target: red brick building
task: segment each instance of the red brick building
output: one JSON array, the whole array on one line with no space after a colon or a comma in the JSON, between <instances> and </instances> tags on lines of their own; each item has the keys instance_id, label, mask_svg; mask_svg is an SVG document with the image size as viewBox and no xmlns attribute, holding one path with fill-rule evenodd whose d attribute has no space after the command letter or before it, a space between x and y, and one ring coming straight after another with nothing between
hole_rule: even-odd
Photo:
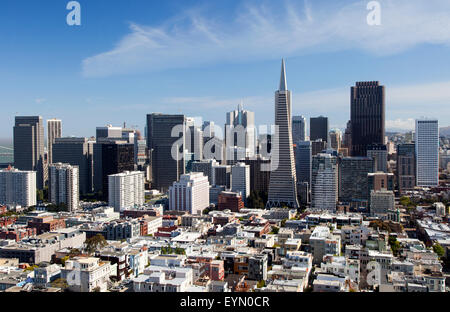
<instances>
[{"instance_id":1,"label":"red brick building","mask_svg":"<svg viewBox=\"0 0 450 312\"><path fill-rule=\"evenodd\" d=\"M34 236L38 235L37 234L36 228L22 228L20 229L16 229L0 230L0 239L15 240L16 242L28 237Z\"/></svg>"},{"instance_id":2,"label":"red brick building","mask_svg":"<svg viewBox=\"0 0 450 312\"><path fill-rule=\"evenodd\" d=\"M63 219L54 219L53 216L46 216L44 217L37 217L33 219L34 220L28 222L28 227L37 229L36 230L38 235L48 232L57 230L63 228L65 228L65 220Z\"/></svg>"},{"instance_id":3,"label":"red brick building","mask_svg":"<svg viewBox=\"0 0 450 312\"><path fill-rule=\"evenodd\" d=\"M218 199L218 209L221 210L230 210L233 212L238 212L242 209L244 208L244 203L242 200L242 195L241 197L238 193L230 192L223 192L219 194Z\"/></svg>"}]
</instances>

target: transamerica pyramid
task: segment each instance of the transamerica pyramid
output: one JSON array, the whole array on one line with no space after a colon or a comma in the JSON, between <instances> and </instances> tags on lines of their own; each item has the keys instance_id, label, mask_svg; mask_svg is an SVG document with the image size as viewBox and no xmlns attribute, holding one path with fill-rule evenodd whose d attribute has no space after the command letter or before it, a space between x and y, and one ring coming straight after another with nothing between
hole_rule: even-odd
<instances>
[{"instance_id":1,"label":"transamerica pyramid","mask_svg":"<svg viewBox=\"0 0 450 312\"><path fill-rule=\"evenodd\" d=\"M293 145L292 132L291 103L291 93L287 88L286 72L284 58L282 64L280 83L279 89L275 94L275 125L279 128L272 139L271 162L272 170L270 176L269 193L266 208L279 207L285 206L291 208L299 208L297 196L296 174Z\"/></svg>"}]
</instances>

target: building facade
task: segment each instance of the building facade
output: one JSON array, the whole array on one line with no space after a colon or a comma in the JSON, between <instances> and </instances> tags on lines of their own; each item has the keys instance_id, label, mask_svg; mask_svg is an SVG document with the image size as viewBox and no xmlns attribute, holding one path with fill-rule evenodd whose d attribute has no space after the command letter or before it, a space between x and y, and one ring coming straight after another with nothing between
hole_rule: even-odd
<instances>
[{"instance_id":1,"label":"building facade","mask_svg":"<svg viewBox=\"0 0 450 312\"><path fill-rule=\"evenodd\" d=\"M53 158L52 147L55 142L56 137L57 138L61 138L62 136L62 121L57 119L49 119L51 120L47 120L47 154L48 152L47 160L48 164L52 164L53 162Z\"/></svg>"},{"instance_id":2,"label":"building facade","mask_svg":"<svg viewBox=\"0 0 450 312\"><path fill-rule=\"evenodd\" d=\"M433 187L439 185L439 129L438 120L420 119L416 121L415 141L416 147L416 185L424 187Z\"/></svg>"},{"instance_id":3,"label":"building facade","mask_svg":"<svg viewBox=\"0 0 450 312\"><path fill-rule=\"evenodd\" d=\"M23 171L12 168L5 169L0 170L0 205L6 205L26 207L35 206L36 204L36 171Z\"/></svg>"},{"instance_id":4,"label":"building facade","mask_svg":"<svg viewBox=\"0 0 450 312\"><path fill-rule=\"evenodd\" d=\"M201 214L203 210L209 207L209 187L208 178L201 173L192 173L190 174L182 175L179 182L174 182L169 189L169 210L186 211L192 214Z\"/></svg>"},{"instance_id":5,"label":"building facade","mask_svg":"<svg viewBox=\"0 0 450 312\"><path fill-rule=\"evenodd\" d=\"M271 170L268 201L266 205L268 208L285 206L293 208L298 208L296 172L292 136L292 113L291 93L287 87L285 64L283 59L282 66L279 90L275 93L275 124L278 129L278 133L274 137L272 141L271 158L272 172Z\"/></svg>"},{"instance_id":6,"label":"building facade","mask_svg":"<svg viewBox=\"0 0 450 312\"><path fill-rule=\"evenodd\" d=\"M355 157L359 156L363 157L367 156L367 146L374 144L384 144L385 134L385 87L380 85L378 81L371 81L367 82L356 82L356 86L351 87L351 156Z\"/></svg>"},{"instance_id":7,"label":"building facade","mask_svg":"<svg viewBox=\"0 0 450 312\"><path fill-rule=\"evenodd\" d=\"M109 206L114 207L115 212L119 212L125 209L142 206L145 202L145 196L144 192L145 186L145 177L144 172L138 171L126 171L121 173L110 175L108 177L108 186Z\"/></svg>"},{"instance_id":8,"label":"building facade","mask_svg":"<svg viewBox=\"0 0 450 312\"><path fill-rule=\"evenodd\" d=\"M54 205L66 204L68 211L78 210L79 206L79 167L70 165L70 164L55 163L49 165L49 199Z\"/></svg>"},{"instance_id":9,"label":"building facade","mask_svg":"<svg viewBox=\"0 0 450 312\"><path fill-rule=\"evenodd\" d=\"M36 171L36 187L42 190L44 187L45 168L44 163L44 130L42 117L38 116L15 116L14 137L14 167L19 170L30 171Z\"/></svg>"}]
</instances>

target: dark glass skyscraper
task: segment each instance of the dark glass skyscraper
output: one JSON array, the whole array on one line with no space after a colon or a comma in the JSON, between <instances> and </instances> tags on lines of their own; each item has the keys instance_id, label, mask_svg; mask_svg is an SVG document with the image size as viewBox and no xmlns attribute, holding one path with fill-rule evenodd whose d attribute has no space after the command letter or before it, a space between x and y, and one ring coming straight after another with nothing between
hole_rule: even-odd
<instances>
[{"instance_id":1,"label":"dark glass skyscraper","mask_svg":"<svg viewBox=\"0 0 450 312\"><path fill-rule=\"evenodd\" d=\"M413 190L416 185L416 167L415 143L405 143L397 145L397 179L398 189L401 195L408 191Z\"/></svg>"},{"instance_id":2,"label":"dark glass skyscraper","mask_svg":"<svg viewBox=\"0 0 450 312\"><path fill-rule=\"evenodd\" d=\"M39 190L44 188L44 131L42 117L38 116L15 116L15 125L13 130L14 134L14 167L19 170L36 171L36 186Z\"/></svg>"},{"instance_id":3,"label":"dark glass skyscraper","mask_svg":"<svg viewBox=\"0 0 450 312\"><path fill-rule=\"evenodd\" d=\"M125 171L134 171L134 144L126 144L110 143L106 143L101 145L102 151L102 190L104 198L108 198L108 175L110 175L124 172Z\"/></svg>"},{"instance_id":4,"label":"dark glass skyscraper","mask_svg":"<svg viewBox=\"0 0 450 312\"><path fill-rule=\"evenodd\" d=\"M385 87L380 85L378 81L371 81L367 82L357 82L355 87L351 87L351 148L351 156L367 156L367 146L374 144L384 144L385 132Z\"/></svg>"},{"instance_id":5,"label":"dark glass skyscraper","mask_svg":"<svg viewBox=\"0 0 450 312\"><path fill-rule=\"evenodd\" d=\"M92 193L93 185L93 142L89 143L88 138L82 138L66 137L64 138L56 138L54 143L52 144L53 156L53 161L56 163L65 163L79 167L79 190L81 195Z\"/></svg>"},{"instance_id":6,"label":"dark glass skyscraper","mask_svg":"<svg viewBox=\"0 0 450 312\"><path fill-rule=\"evenodd\" d=\"M310 118L310 141L314 141L320 139L325 142L329 141L328 137L329 129L328 119L327 117L319 116L320 117Z\"/></svg>"},{"instance_id":7,"label":"dark glass skyscraper","mask_svg":"<svg viewBox=\"0 0 450 312\"><path fill-rule=\"evenodd\" d=\"M179 156L176 160L172 156L172 147L178 145L179 152L183 152L185 148L186 119L184 115L149 114L147 117L147 142L152 174L152 188L157 189L164 192L167 191L174 181L178 181L181 175L185 173L185 166L183 157ZM172 137L172 129L177 126L181 128L176 134L177 136Z\"/></svg>"}]
</instances>

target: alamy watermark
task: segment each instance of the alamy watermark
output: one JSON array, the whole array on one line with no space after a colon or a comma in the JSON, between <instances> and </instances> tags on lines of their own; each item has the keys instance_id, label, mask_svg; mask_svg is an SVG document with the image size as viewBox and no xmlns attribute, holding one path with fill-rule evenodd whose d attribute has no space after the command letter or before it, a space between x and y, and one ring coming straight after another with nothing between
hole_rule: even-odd
<instances>
[{"instance_id":1,"label":"alamy watermark","mask_svg":"<svg viewBox=\"0 0 450 312\"><path fill-rule=\"evenodd\" d=\"M79 2L77 1L71 1L67 3L66 9L71 11L67 14L66 21L68 26L80 26L81 24L81 6Z\"/></svg>"},{"instance_id":2,"label":"alamy watermark","mask_svg":"<svg viewBox=\"0 0 450 312\"><path fill-rule=\"evenodd\" d=\"M367 10L371 11L370 12L367 16L367 24L370 26L380 26L381 24L381 4L377 1L370 1L367 5Z\"/></svg>"}]
</instances>

